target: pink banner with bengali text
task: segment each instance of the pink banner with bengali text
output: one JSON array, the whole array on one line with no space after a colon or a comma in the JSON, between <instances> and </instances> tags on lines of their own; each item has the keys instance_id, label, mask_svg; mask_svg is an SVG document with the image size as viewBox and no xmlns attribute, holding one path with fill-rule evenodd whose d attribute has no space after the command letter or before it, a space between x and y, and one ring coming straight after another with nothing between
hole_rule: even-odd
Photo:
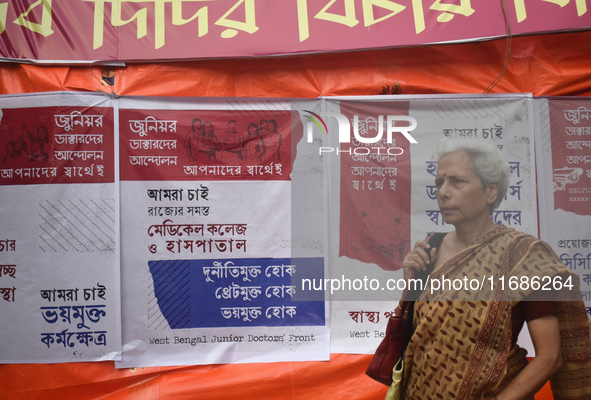
<instances>
[{"instance_id":1,"label":"pink banner with bengali text","mask_svg":"<svg viewBox=\"0 0 591 400\"><path fill-rule=\"evenodd\" d=\"M473 40L507 35L506 18L513 35L590 28L591 16L585 0L557 2L553 1L516 0L503 2L459 0L444 2L439 0L151 0L24 0L16 2L0 3L0 58L19 60L89 62L196 59L202 58L255 56L368 49Z\"/></svg>"}]
</instances>

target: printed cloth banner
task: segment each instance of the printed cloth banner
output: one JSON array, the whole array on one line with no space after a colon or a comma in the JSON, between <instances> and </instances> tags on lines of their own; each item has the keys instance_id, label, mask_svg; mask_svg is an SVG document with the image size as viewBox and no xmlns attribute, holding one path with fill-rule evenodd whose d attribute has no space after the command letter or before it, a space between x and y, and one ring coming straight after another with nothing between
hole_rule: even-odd
<instances>
[{"instance_id":1,"label":"printed cloth banner","mask_svg":"<svg viewBox=\"0 0 591 400\"><path fill-rule=\"evenodd\" d=\"M301 135L301 122L297 113L292 113L289 102L283 101L160 102L153 100L123 100L119 111L122 226L123 337L124 353L118 367L311 360L327 360L330 352L327 319L323 297L316 301L294 301L297 289L291 279L307 271L322 278L324 272L324 261L321 253L314 257L294 257L291 253L291 180L292 166L291 135Z\"/></svg>"},{"instance_id":2,"label":"printed cloth banner","mask_svg":"<svg viewBox=\"0 0 591 400\"><path fill-rule=\"evenodd\" d=\"M102 95L38 94L34 96L10 96L1 98L0 145L4 151L0 168L0 278L0 315L5 322L0 333L0 363L118 360L121 356L119 253L119 207L114 158L115 130L112 100Z\"/></svg>"},{"instance_id":3,"label":"printed cloth banner","mask_svg":"<svg viewBox=\"0 0 591 400\"><path fill-rule=\"evenodd\" d=\"M437 163L431 158L437 143L445 137L460 137L485 139L502 148L511 166L511 179L507 197L492 216L494 222L537 236L537 217L533 137L532 98L524 95L474 96L399 97L378 101L372 98L326 100L326 113L342 113L351 123L351 143L341 143L340 152L336 153L337 137L331 133L340 129L335 125L328 124L328 132L321 147L323 157L327 158L330 202L328 237L329 278L326 289L331 295L331 348L333 352L372 353L382 339L388 318L392 315L405 285L401 268L403 258L417 240L423 240L429 232L451 231L453 227L444 223L435 199L435 178Z\"/></svg>"},{"instance_id":4,"label":"printed cloth banner","mask_svg":"<svg viewBox=\"0 0 591 400\"><path fill-rule=\"evenodd\" d=\"M538 170L540 198L541 237L549 243L565 265L580 276L580 287L589 314L591 315L591 121L591 102L586 99L571 98L567 99L549 99L539 99L539 125L537 143Z\"/></svg>"},{"instance_id":5,"label":"printed cloth banner","mask_svg":"<svg viewBox=\"0 0 591 400\"><path fill-rule=\"evenodd\" d=\"M474 40L507 35L507 22L512 34L521 34L590 28L591 14L585 1L531 1L517 0L501 2L461 0L450 2L434 0L143 0L23 0L0 3L0 57L17 60L86 62L103 61L172 60L217 57L237 57L366 49Z\"/></svg>"},{"instance_id":6,"label":"printed cloth banner","mask_svg":"<svg viewBox=\"0 0 591 400\"><path fill-rule=\"evenodd\" d=\"M114 98L102 93L52 93L0 97L0 200L0 318L9 322L1 331L0 361L6 363L34 363L115 360L118 367L325 360L333 353L374 353L405 286L400 265L406 253L429 233L454 229L444 223L435 199L437 162L431 158L437 142L444 137L482 138L502 148L510 164L511 178L506 198L492 214L493 222L535 235L539 233L552 246L564 264L580 276L584 300L591 301L589 206L589 101L585 99L532 99L529 95L383 96L318 99L226 99ZM531 349L524 336L519 344Z\"/></svg>"}]
</instances>

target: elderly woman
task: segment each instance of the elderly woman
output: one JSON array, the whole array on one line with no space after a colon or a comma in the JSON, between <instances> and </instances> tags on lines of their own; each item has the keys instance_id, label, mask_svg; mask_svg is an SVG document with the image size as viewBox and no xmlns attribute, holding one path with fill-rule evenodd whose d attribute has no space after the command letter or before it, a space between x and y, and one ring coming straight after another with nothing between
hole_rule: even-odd
<instances>
[{"instance_id":1,"label":"elderly woman","mask_svg":"<svg viewBox=\"0 0 591 400\"><path fill-rule=\"evenodd\" d=\"M468 281L476 279L487 284L475 291L465 285L459 290L424 291L414 304L413 319L414 332L404 354L403 399L499 399L531 399L550 377L554 377L552 385L556 398L591 399L591 346L588 317L578 292L578 301L554 301L540 291L508 289L509 276L518 276L528 282L544 276L553 277L577 287L578 281L560 262L548 245L534 237L494 223L490 215L505 196L509 183L509 166L498 147L479 140L449 139L441 142L437 148L438 167L436 175L437 201L445 223L453 225L455 229L446 235L438 248L431 248L427 241L418 241L403 262L405 278L409 279L423 271L429 272L431 280L442 279ZM523 323L527 323L536 356L528 363L525 350L515 344ZM505 288L499 283L505 278Z\"/></svg>"}]
</instances>

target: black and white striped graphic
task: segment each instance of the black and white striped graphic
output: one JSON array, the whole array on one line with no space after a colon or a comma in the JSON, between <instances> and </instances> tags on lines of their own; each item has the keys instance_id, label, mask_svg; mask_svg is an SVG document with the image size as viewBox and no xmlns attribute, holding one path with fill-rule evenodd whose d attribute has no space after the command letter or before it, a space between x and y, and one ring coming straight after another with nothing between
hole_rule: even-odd
<instances>
[{"instance_id":1,"label":"black and white striped graphic","mask_svg":"<svg viewBox=\"0 0 591 400\"><path fill-rule=\"evenodd\" d=\"M115 210L115 201L111 199L72 199L68 200L61 199L57 200L49 200L39 203L39 215L40 221L39 246L42 251L48 253L71 252L88 253L101 252L114 253L116 248L115 239L116 235Z\"/></svg>"}]
</instances>

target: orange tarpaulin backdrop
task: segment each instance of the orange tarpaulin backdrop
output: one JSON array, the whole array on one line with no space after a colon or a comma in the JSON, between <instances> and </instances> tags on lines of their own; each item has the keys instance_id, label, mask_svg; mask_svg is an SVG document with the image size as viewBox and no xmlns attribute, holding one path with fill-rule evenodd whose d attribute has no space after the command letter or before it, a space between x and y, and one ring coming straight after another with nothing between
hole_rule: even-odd
<instances>
[{"instance_id":1,"label":"orange tarpaulin backdrop","mask_svg":"<svg viewBox=\"0 0 591 400\"><path fill-rule=\"evenodd\" d=\"M483 93L503 71L508 40L503 39L473 43L298 56L192 61L169 63L131 64L124 67L113 67L112 71L99 67L40 66L11 63L0 66L0 86L2 94L68 90L73 91L104 91L123 96L130 95L150 96L275 97L315 98L321 96L344 95L377 95L385 91L395 94ZM510 56L505 73L499 83L492 89L493 93L531 93L535 96L591 96L590 68L591 54L591 32L579 32L514 38L509 42ZM102 73L114 73L114 86L105 85L101 78Z\"/></svg>"},{"instance_id":2,"label":"orange tarpaulin backdrop","mask_svg":"<svg viewBox=\"0 0 591 400\"><path fill-rule=\"evenodd\" d=\"M591 96L591 32L566 33L494 40L474 43L324 54L261 58L190 61L150 64L130 64L120 67L82 66L45 66L8 63L0 64L0 89L2 94L28 93L52 91L101 91L121 96L274 97L316 98L320 96L347 95L478 93L531 93L535 96ZM371 356L332 354L330 361L176 367L115 370L113 362L79 363L45 365L25 364L0 365L0 398L5 399L220 399L292 400L323 399L383 399L387 388L363 375ZM537 400L552 398L548 385L536 396Z\"/></svg>"},{"instance_id":3,"label":"orange tarpaulin backdrop","mask_svg":"<svg viewBox=\"0 0 591 400\"><path fill-rule=\"evenodd\" d=\"M29 364L0 366L1 398L6 399L80 400L89 399L123 399L219 400L232 399L257 400L364 399L383 399L388 388L363 374L372 356L365 355L332 354L330 362L306 362L246 364L150 368L115 370L111 362L40 365ZM550 388L547 384L536 396L536 400L552 399Z\"/></svg>"}]
</instances>

